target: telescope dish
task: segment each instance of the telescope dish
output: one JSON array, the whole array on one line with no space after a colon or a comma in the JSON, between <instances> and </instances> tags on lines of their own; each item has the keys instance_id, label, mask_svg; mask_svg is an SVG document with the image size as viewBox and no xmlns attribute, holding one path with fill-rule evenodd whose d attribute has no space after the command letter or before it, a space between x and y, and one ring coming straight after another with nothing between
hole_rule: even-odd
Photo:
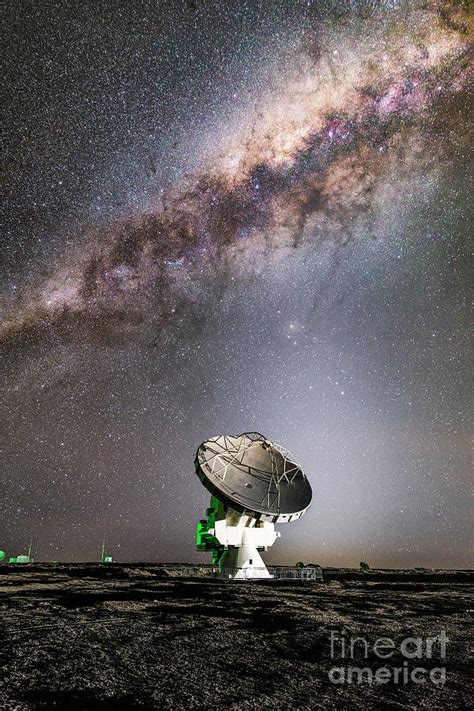
<instances>
[{"instance_id":1,"label":"telescope dish","mask_svg":"<svg viewBox=\"0 0 474 711\"><path fill-rule=\"evenodd\" d=\"M226 506L240 513L265 521L277 523L294 521L304 514L311 502L312 496L311 487L299 464L287 449L266 439L263 435L253 432L237 436L223 435L211 438L200 445L197 451L195 461L196 472L207 490Z\"/></svg>"}]
</instances>

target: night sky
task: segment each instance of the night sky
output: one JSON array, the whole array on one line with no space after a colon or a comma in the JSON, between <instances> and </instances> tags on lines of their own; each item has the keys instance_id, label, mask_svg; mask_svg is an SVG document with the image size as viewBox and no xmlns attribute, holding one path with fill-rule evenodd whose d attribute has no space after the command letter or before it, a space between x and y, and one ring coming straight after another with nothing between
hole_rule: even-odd
<instances>
[{"instance_id":1,"label":"night sky","mask_svg":"<svg viewBox=\"0 0 474 711\"><path fill-rule=\"evenodd\" d=\"M18 555L32 540L38 560L97 560L104 535L111 555L121 561L209 561L209 555L195 551L195 524L204 514L209 498L193 470L196 447L210 436L256 430L289 448L302 464L313 488L313 505L300 522L279 526L282 536L265 558L269 562L339 565L467 567L471 566L470 354L469 341L471 182L469 146L472 16L463 2L146 1L27 1L6 3L6 79L2 105L6 120L3 185L3 313L0 331L3 381L0 549Z\"/></svg>"}]
</instances>

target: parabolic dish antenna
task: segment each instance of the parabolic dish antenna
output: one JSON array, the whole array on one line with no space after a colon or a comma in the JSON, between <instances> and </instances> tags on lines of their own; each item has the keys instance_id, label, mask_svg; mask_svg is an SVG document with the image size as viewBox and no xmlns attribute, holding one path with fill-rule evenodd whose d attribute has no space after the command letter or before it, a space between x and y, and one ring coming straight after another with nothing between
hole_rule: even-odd
<instances>
[{"instance_id":1,"label":"parabolic dish antenna","mask_svg":"<svg viewBox=\"0 0 474 711\"><path fill-rule=\"evenodd\" d=\"M289 451L279 445L270 442L258 433L246 433L237 437L224 435L207 440L198 449L195 462L196 472L206 488L221 501L238 512L250 514L275 523L292 521L300 517L310 505L312 496L310 485L301 468Z\"/></svg>"},{"instance_id":2,"label":"parabolic dish antenna","mask_svg":"<svg viewBox=\"0 0 474 711\"><path fill-rule=\"evenodd\" d=\"M273 529L275 523L291 522L301 517L309 507L312 497L311 486L297 461L285 448L270 441L258 433L245 433L239 436L223 435L211 438L200 445L197 451L195 461L196 472L204 485L212 495L210 507L207 511L208 519L199 521L197 536L198 550L213 550L213 563L217 563L222 572L230 577L270 577L269 573L258 551L267 549L281 535Z\"/></svg>"}]
</instances>

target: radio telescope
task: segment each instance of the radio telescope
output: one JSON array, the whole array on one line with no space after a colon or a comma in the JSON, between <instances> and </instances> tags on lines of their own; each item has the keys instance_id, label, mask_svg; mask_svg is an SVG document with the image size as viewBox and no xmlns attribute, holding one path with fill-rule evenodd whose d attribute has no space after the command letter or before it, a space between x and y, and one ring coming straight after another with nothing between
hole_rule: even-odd
<instances>
[{"instance_id":1,"label":"radio telescope","mask_svg":"<svg viewBox=\"0 0 474 711\"><path fill-rule=\"evenodd\" d=\"M206 512L207 519L200 520L197 527L197 549L212 551L212 563L219 566L220 572L232 578L267 578L271 576L259 552L267 550L281 534L275 530L274 524L291 522L300 518L310 506L312 494L309 482L295 458L283 447L270 441L261 434L252 432L237 436L223 435L211 438L200 445L195 457L195 469L202 483L211 494L211 503Z\"/></svg>"}]
</instances>

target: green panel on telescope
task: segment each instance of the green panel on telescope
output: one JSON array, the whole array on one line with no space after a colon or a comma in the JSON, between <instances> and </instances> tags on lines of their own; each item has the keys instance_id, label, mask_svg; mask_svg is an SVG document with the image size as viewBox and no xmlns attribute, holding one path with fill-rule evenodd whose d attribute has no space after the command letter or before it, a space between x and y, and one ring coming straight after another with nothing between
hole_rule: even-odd
<instances>
[{"instance_id":1,"label":"green panel on telescope","mask_svg":"<svg viewBox=\"0 0 474 711\"><path fill-rule=\"evenodd\" d=\"M217 539L211 531L214 530L217 515L224 511L224 506L216 497L212 496L209 508L206 509L207 519L200 520L197 525L196 536L196 545L198 550L205 551L212 551L212 565L219 564L224 551L224 547Z\"/></svg>"}]
</instances>

